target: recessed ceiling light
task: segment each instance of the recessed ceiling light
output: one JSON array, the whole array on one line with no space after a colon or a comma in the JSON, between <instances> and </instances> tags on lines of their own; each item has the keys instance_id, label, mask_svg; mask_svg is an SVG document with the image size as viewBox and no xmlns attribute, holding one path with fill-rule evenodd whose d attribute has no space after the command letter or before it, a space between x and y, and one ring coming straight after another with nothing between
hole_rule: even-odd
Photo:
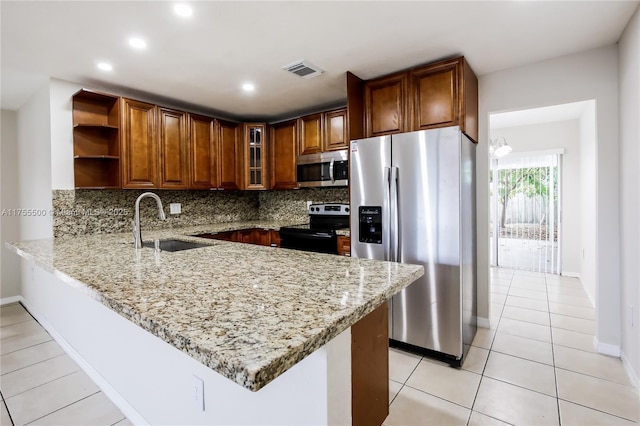
<instances>
[{"instance_id":1,"label":"recessed ceiling light","mask_svg":"<svg viewBox=\"0 0 640 426\"><path fill-rule=\"evenodd\" d=\"M131 47L138 49L142 49L146 48L146 43L143 39L135 37L133 37L129 39L129 43Z\"/></svg>"},{"instance_id":2,"label":"recessed ceiling light","mask_svg":"<svg viewBox=\"0 0 640 426\"><path fill-rule=\"evenodd\" d=\"M104 62L101 62L97 64L97 66L98 68L103 71L112 71L113 69L112 65L108 63Z\"/></svg>"},{"instance_id":3,"label":"recessed ceiling light","mask_svg":"<svg viewBox=\"0 0 640 426\"><path fill-rule=\"evenodd\" d=\"M242 85L242 89L246 92L251 92L255 90L255 86L251 83L245 83Z\"/></svg>"},{"instance_id":4,"label":"recessed ceiling light","mask_svg":"<svg viewBox=\"0 0 640 426\"><path fill-rule=\"evenodd\" d=\"M192 16L193 11L191 7L185 4L176 4L174 7L174 12L178 15L182 17L188 17Z\"/></svg>"}]
</instances>

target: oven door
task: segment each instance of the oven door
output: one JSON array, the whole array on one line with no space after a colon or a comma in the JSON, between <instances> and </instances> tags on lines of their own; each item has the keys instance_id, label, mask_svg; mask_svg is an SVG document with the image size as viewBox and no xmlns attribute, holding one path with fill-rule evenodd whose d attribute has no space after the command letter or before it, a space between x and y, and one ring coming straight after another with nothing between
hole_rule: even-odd
<instances>
[{"instance_id":1,"label":"oven door","mask_svg":"<svg viewBox=\"0 0 640 426\"><path fill-rule=\"evenodd\" d=\"M335 233L321 232L306 232L295 229L293 230L285 228L281 228L279 233L281 238L280 247L283 248L314 252L334 254L338 254L337 247L337 237Z\"/></svg>"},{"instance_id":2,"label":"oven door","mask_svg":"<svg viewBox=\"0 0 640 426\"><path fill-rule=\"evenodd\" d=\"M297 163L297 180L300 187L348 186L348 171L347 150L331 152L299 156Z\"/></svg>"}]
</instances>

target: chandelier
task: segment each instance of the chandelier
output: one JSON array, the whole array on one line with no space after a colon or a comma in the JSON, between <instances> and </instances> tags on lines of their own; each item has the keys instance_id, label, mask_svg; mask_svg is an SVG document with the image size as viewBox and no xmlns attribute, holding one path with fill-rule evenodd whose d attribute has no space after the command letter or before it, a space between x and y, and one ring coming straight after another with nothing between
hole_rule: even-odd
<instances>
[{"instance_id":1,"label":"chandelier","mask_svg":"<svg viewBox=\"0 0 640 426\"><path fill-rule=\"evenodd\" d=\"M504 156L508 154L512 151L512 147L509 145L504 137L498 137L493 139L490 139L489 144L489 151L490 155L494 158L499 158Z\"/></svg>"}]
</instances>

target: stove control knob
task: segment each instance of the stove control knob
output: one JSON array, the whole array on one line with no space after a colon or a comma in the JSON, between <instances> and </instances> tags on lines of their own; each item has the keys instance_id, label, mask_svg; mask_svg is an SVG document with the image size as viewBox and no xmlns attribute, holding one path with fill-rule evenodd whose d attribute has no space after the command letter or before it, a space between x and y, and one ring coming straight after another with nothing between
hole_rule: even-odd
<instances>
[{"instance_id":1,"label":"stove control knob","mask_svg":"<svg viewBox=\"0 0 640 426\"><path fill-rule=\"evenodd\" d=\"M349 212L349 207L346 207L345 210L345 212Z\"/></svg>"}]
</instances>

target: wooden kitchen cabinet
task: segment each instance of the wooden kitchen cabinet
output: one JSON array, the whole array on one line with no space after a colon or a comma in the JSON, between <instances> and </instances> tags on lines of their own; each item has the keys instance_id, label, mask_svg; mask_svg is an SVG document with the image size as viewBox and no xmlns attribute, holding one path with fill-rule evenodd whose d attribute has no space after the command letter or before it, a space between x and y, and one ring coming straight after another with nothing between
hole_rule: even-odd
<instances>
[{"instance_id":1,"label":"wooden kitchen cabinet","mask_svg":"<svg viewBox=\"0 0 640 426\"><path fill-rule=\"evenodd\" d=\"M389 301L385 302L351 327L351 359L352 393L352 426L358 426L381 425L389 413L389 351L388 347L389 337Z\"/></svg>"},{"instance_id":2,"label":"wooden kitchen cabinet","mask_svg":"<svg viewBox=\"0 0 640 426\"><path fill-rule=\"evenodd\" d=\"M350 98L364 96L363 105L365 136L372 137L404 132L458 125L476 143L478 139L478 85L477 78L463 56L432 63L364 82L364 93L360 96L356 82L352 76L352 90L347 94ZM354 99L348 99L348 104L356 108L361 105ZM350 115L357 116L361 111L349 111Z\"/></svg>"},{"instance_id":3,"label":"wooden kitchen cabinet","mask_svg":"<svg viewBox=\"0 0 640 426\"><path fill-rule=\"evenodd\" d=\"M250 229L237 230L238 238L238 242L267 246L271 245L271 237L270 230L255 228Z\"/></svg>"},{"instance_id":4,"label":"wooden kitchen cabinet","mask_svg":"<svg viewBox=\"0 0 640 426\"><path fill-rule=\"evenodd\" d=\"M122 103L122 148L121 152L122 172L122 188L136 188L140 189L157 188L159 183L157 174L158 152L156 140L156 105L123 98Z\"/></svg>"},{"instance_id":5,"label":"wooden kitchen cabinet","mask_svg":"<svg viewBox=\"0 0 640 426\"><path fill-rule=\"evenodd\" d=\"M268 180L267 176L268 162L267 135L266 124L262 123L245 123L243 126L243 167L244 173L243 180L244 184L243 189L252 190L261 190L268 189Z\"/></svg>"},{"instance_id":6,"label":"wooden kitchen cabinet","mask_svg":"<svg viewBox=\"0 0 640 426\"><path fill-rule=\"evenodd\" d=\"M234 242L239 242L258 245L280 247L280 237L278 231L258 228L252 228L250 229L246 229L234 231L227 231L196 235L199 236L197 237Z\"/></svg>"},{"instance_id":7,"label":"wooden kitchen cabinet","mask_svg":"<svg viewBox=\"0 0 640 426\"><path fill-rule=\"evenodd\" d=\"M111 95L82 89L72 96L73 130L74 170L74 187L79 188L120 188L120 107L119 98Z\"/></svg>"},{"instance_id":8,"label":"wooden kitchen cabinet","mask_svg":"<svg viewBox=\"0 0 640 426\"><path fill-rule=\"evenodd\" d=\"M187 113L157 106L151 104L129 99L123 99L122 175L123 179L122 188L129 188L148 189L152 188L169 189L187 189L189 185L189 154Z\"/></svg>"},{"instance_id":9,"label":"wooden kitchen cabinet","mask_svg":"<svg viewBox=\"0 0 640 426\"><path fill-rule=\"evenodd\" d=\"M439 62L415 69L410 72L410 78L412 105L411 130L418 130L459 125L463 131L476 142L478 138L477 119L477 94L478 86L476 77L466 61L462 57Z\"/></svg>"},{"instance_id":10,"label":"wooden kitchen cabinet","mask_svg":"<svg viewBox=\"0 0 640 426\"><path fill-rule=\"evenodd\" d=\"M281 238L280 237L279 231L274 230L270 230L270 246L275 247L280 247Z\"/></svg>"},{"instance_id":11,"label":"wooden kitchen cabinet","mask_svg":"<svg viewBox=\"0 0 640 426\"><path fill-rule=\"evenodd\" d=\"M339 255L346 256L350 256L350 237L344 236L339 236L341 235L337 236L337 250Z\"/></svg>"},{"instance_id":12,"label":"wooden kitchen cabinet","mask_svg":"<svg viewBox=\"0 0 640 426\"><path fill-rule=\"evenodd\" d=\"M227 190L237 190L241 189L241 163L242 159L240 145L239 124L235 123L219 120L217 122L218 150L219 188Z\"/></svg>"},{"instance_id":13,"label":"wooden kitchen cabinet","mask_svg":"<svg viewBox=\"0 0 640 426\"><path fill-rule=\"evenodd\" d=\"M347 124L347 108L343 108L332 111L324 112L324 126L325 124L323 143L323 151L331 151L344 149L348 149L349 142Z\"/></svg>"},{"instance_id":14,"label":"wooden kitchen cabinet","mask_svg":"<svg viewBox=\"0 0 640 426\"><path fill-rule=\"evenodd\" d=\"M238 231L224 231L222 232L217 232L205 234L200 234L196 237L218 240L235 242L238 241Z\"/></svg>"},{"instance_id":15,"label":"wooden kitchen cabinet","mask_svg":"<svg viewBox=\"0 0 640 426\"><path fill-rule=\"evenodd\" d=\"M364 94L365 132L367 137L372 137L408 131L408 77L407 73L398 73L392 75L377 79L365 82Z\"/></svg>"},{"instance_id":16,"label":"wooden kitchen cabinet","mask_svg":"<svg viewBox=\"0 0 640 426\"><path fill-rule=\"evenodd\" d=\"M267 229L254 229L254 236L253 238L254 244L265 246L270 246L271 242L271 231Z\"/></svg>"},{"instance_id":17,"label":"wooden kitchen cabinet","mask_svg":"<svg viewBox=\"0 0 640 426\"><path fill-rule=\"evenodd\" d=\"M411 86L413 102L412 129L417 130L432 128L438 126L449 126L457 122L458 116L458 80L456 63L449 62L442 65L420 69L411 73Z\"/></svg>"},{"instance_id":18,"label":"wooden kitchen cabinet","mask_svg":"<svg viewBox=\"0 0 640 426\"><path fill-rule=\"evenodd\" d=\"M158 138L159 160L158 166L159 174L158 178L159 182L159 188L166 189L188 189L189 185L189 166L187 113L161 107L157 107L158 117Z\"/></svg>"},{"instance_id":19,"label":"wooden kitchen cabinet","mask_svg":"<svg viewBox=\"0 0 640 426\"><path fill-rule=\"evenodd\" d=\"M271 174L271 189L293 189L298 188L297 177L298 136L297 119L271 125L270 138L271 162L270 161Z\"/></svg>"},{"instance_id":20,"label":"wooden kitchen cabinet","mask_svg":"<svg viewBox=\"0 0 640 426\"><path fill-rule=\"evenodd\" d=\"M253 244L254 242L254 236L253 229L246 229L242 230L238 230L237 233L238 242Z\"/></svg>"},{"instance_id":21,"label":"wooden kitchen cabinet","mask_svg":"<svg viewBox=\"0 0 640 426\"><path fill-rule=\"evenodd\" d=\"M238 238L237 231L229 231L225 232L221 232L217 235L216 239L221 240L234 242L238 242Z\"/></svg>"},{"instance_id":22,"label":"wooden kitchen cabinet","mask_svg":"<svg viewBox=\"0 0 640 426\"><path fill-rule=\"evenodd\" d=\"M321 152L323 148L323 113L317 113L298 118L298 120L300 135L299 139L300 149L300 155L312 154Z\"/></svg>"},{"instance_id":23,"label":"wooden kitchen cabinet","mask_svg":"<svg viewBox=\"0 0 640 426\"><path fill-rule=\"evenodd\" d=\"M189 122L190 136L189 141L190 147L189 151L190 159L190 189L208 189L217 188L219 184L218 174L216 126L215 118L191 114L189 114Z\"/></svg>"}]
</instances>

